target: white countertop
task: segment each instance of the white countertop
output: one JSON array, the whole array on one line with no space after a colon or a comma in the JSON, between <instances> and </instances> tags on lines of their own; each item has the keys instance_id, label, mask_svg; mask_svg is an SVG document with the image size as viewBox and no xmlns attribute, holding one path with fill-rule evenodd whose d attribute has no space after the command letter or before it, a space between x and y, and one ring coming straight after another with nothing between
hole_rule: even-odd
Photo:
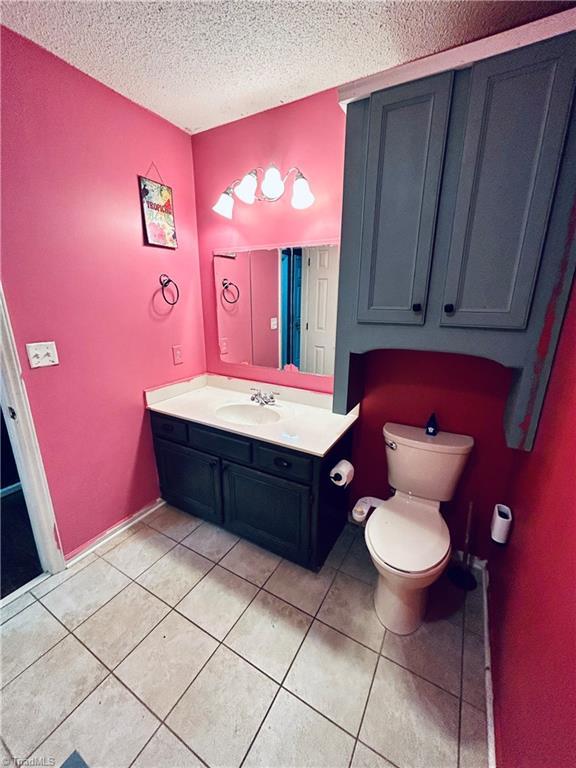
<instances>
[{"instance_id":1,"label":"white countertop","mask_svg":"<svg viewBox=\"0 0 576 768\"><path fill-rule=\"evenodd\" d=\"M327 394L251 381L207 374L187 381L144 392L149 410L290 448L321 457L325 455L332 446L358 418L358 406L346 415L332 414L332 396ZM269 424L250 425L227 422L216 410L226 404L250 404L254 409L265 408L272 409L280 414L280 420ZM251 387L257 387L267 392L276 391L276 405L264 406L250 403Z\"/></svg>"}]
</instances>

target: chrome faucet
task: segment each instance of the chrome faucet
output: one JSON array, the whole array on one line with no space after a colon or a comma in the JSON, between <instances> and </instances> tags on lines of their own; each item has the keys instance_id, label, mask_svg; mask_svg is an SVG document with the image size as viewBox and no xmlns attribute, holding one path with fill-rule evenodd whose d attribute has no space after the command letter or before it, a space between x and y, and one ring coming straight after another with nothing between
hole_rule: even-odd
<instances>
[{"instance_id":1,"label":"chrome faucet","mask_svg":"<svg viewBox=\"0 0 576 768\"><path fill-rule=\"evenodd\" d=\"M262 406L267 405L276 405L275 396L279 393L269 392L264 392L258 388L251 388L251 390L254 394L251 395L251 401L257 403Z\"/></svg>"}]
</instances>

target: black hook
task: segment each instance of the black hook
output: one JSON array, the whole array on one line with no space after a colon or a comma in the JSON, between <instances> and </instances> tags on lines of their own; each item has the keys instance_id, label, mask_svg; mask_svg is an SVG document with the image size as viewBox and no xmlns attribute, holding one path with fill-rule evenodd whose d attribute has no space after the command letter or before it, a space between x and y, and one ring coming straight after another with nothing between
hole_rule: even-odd
<instances>
[{"instance_id":1,"label":"black hook","mask_svg":"<svg viewBox=\"0 0 576 768\"><path fill-rule=\"evenodd\" d=\"M180 297L179 289L176 283L167 275L163 273L160 275L159 280L161 288L162 296L165 302L171 306L175 305L178 301ZM175 299L171 302L167 297L165 291L172 284L176 293Z\"/></svg>"}]
</instances>

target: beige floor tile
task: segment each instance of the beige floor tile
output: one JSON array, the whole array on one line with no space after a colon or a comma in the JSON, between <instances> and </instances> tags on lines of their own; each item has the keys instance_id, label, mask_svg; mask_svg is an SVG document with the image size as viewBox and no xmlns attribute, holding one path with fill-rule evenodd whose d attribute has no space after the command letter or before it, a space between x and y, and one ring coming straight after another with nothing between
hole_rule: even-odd
<instances>
[{"instance_id":1,"label":"beige floor tile","mask_svg":"<svg viewBox=\"0 0 576 768\"><path fill-rule=\"evenodd\" d=\"M358 741L356 745L352 762L350 768L396 768L390 762Z\"/></svg>"},{"instance_id":2,"label":"beige floor tile","mask_svg":"<svg viewBox=\"0 0 576 768\"><path fill-rule=\"evenodd\" d=\"M10 754L2 741L0 741L0 765L4 768L15 768L16 764L13 760Z\"/></svg>"},{"instance_id":3,"label":"beige floor tile","mask_svg":"<svg viewBox=\"0 0 576 768\"><path fill-rule=\"evenodd\" d=\"M175 736L165 727L165 726L161 726L130 768L204 768L204 764Z\"/></svg>"},{"instance_id":4,"label":"beige floor tile","mask_svg":"<svg viewBox=\"0 0 576 768\"><path fill-rule=\"evenodd\" d=\"M93 552L72 565L59 572L48 577L32 590L32 594L38 598L43 596L54 589L58 586L63 583L95 561L97 557Z\"/></svg>"},{"instance_id":5,"label":"beige floor tile","mask_svg":"<svg viewBox=\"0 0 576 768\"><path fill-rule=\"evenodd\" d=\"M227 636L225 642L239 654L279 682L281 682L299 648L312 619L309 615L304 613L287 603L272 595L262 591L257 596Z\"/></svg>"},{"instance_id":6,"label":"beige floor tile","mask_svg":"<svg viewBox=\"0 0 576 768\"><path fill-rule=\"evenodd\" d=\"M339 728L286 691L281 689L244 763L244 768L347 768L355 741Z\"/></svg>"},{"instance_id":7,"label":"beige floor tile","mask_svg":"<svg viewBox=\"0 0 576 768\"><path fill-rule=\"evenodd\" d=\"M182 545L178 545L166 553L163 557L137 578L137 581L164 601L174 606L190 591L213 566L213 562Z\"/></svg>"},{"instance_id":8,"label":"beige floor tile","mask_svg":"<svg viewBox=\"0 0 576 768\"><path fill-rule=\"evenodd\" d=\"M347 574L363 581L371 585L375 585L378 577L378 573L374 565L365 543L364 537L361 532L354 540L351 547L342 564L339 569Z\"/></svg>"},{"instance_id":9,"label":"beige floor tile","mask_svg":"<svg viewBox=\"0 0 576 768\"><path fill-rule=\"evenodd\" d=\"M342 573L338 573L322 605L317 618L378 652L380 648L384 634L384 628L377 618L374 608L374 588L364 582Z\"/></svg>"},{"instance_id":10,"label":"beige floor tile","mask_svg":"<svg viewBox=\"0 0 576 768\"><path fill-rule=\"evenodd\" d=\"M121 543L129 538L139 531L144 530L145 527L143 522L137 522L131 526L123 529L117 533L108 540L102 544L95 550L97 554L101 556L110 551Z\"/></svg>"},{"instance_id":11,"label":"beige floor tile","mask_svg":"<svg viewBox=\"0 0 576 768\"><path fill-rule=\"evenodd\" d=\"M116 675L145 703L162 719L164 718L217 647L218 643L211 637L175 612L171 612L140 644L117 668Z\"/></svg>"},{"instance_id":12,"label":"beige floor tile","mask_svg":"<svg viewBox=\"0 0 576 768\"><path fill-rule=\"evenodd\" d=\"M254 585L217 566L209 572L177 606L177 610L192 621L218 639L223 639L259 590Z\"/></svg>"},{"instance_id":13,"label":"beige floor tile","mask_svg":"<svg viewBox=\"0 0 576 768\"><path fill-rule=\"evenodd\" d=\"M488 768L488 754L486 720L485 714L463 701L462 705L460 739L460 768Z\"/></svg>"},{"instance_id":14,"label":"beige floor tile","mask_svg":"<svg viewBox=\"0 0 576 768\"><path fill-rule=\"evenodd\" d=\"M167 537L145 525L141 530L104 555L106 560L128 576L134 579L142 573L171 549L175 544L174 540Z\"/></svg>"},{"instance_id":15,"label":"beige floor tile","mask_svg":"<svg viewBox=\"0 0 576 768\"><path fill-rule=\"evenodd\" d=\"M13 756L24 759L106 676L107 670L73 636L69 635L9 684L2 692L2 735ZM70 749L64 758L74 750Z\"/></svg>"},{"instance_id":16,"label":"beige floor tile","mask_svg":"<svg viewBox=\"0 0 576 768\"><path fill-rule=\"evenodd\" d=\"M54 763L43 762L44 766L52 764L59 766L76 749L90 768L128 768L160 723L119 681L110 676L83 702L41 746L32 756L32 761L53 759ZM36 766L42 763L33 761Z\"/></svg>"},{"instance_id":17,"label":"beige floor tile","mask_svg":"<svg viewBox=\"0 0 576 768\"><path fill-rule=\"evenodd\" d=\"M485 661L484 646L482 637L476 634L466 631L464 634L464 645L462 698L479 709L484 710L486 705L485 698Z\"/></svg>"},{"instance_id":18,"label":"beige floor tile","mask_svg":"<svg viewBox=\"0 0 576 768\"><path fill-rule=\"evenodd\" d=\"M76 636L89 647L101 661L111 669L121 662L169 611L169 607L138 585L132 583L75 630Z\"/></svg>"},{"instance_id":19,"label":"beige floor tile","mask_svg":"<svg viewBox=\"0 0 576 768\"><path fill-rule=\"evenodd\" d=\"M375 653L323 624L315 622L309 632L292 666L284 684L286 688L352 734L357 734L378 657Z\"/></svg>"},{"instance_id":20,"label":"beige floor tile","mask_svg":"<svg viewBox=\"0 0 576 768\"><path fill-rule=\"evenodd\" d=\"M34 603L5 623L0 629L1 665L1 684L5 685L63 638L67 634L67 630L39 603Z\"/></svg>"},{"instance_id":21,"label":"beige floor tile","mask_svg":"<svg viewBox=\"0 0 576 768\"><path fill-rule=\"evenodd\" d=\"M215 562L217 562L239 541L239 537L234 535L223 529L209 523L203 523L181 542L186 546Z\"/></svg>"},{"instance_id":22,"label":"beige floor tile","mask_svg":"<svg viewBox=\"0 0 576 768\"><path fill-rule=\"evenodd\" d=\"M338 569L346 556L356 535L358 527L350 524L346 524L325 561L324 565Z\"/></svg>"},{"instance_id":23,"label":"beige floor tile","mask_svg":"<svg viewBox=\"0 0 576 768\"><path fill-rule=\"evenodd\" d=\"M284 559L265 585L266 590L312 615L316 613L330 587L336 573L335 569L325 566L317 573L303 568Z\"/></svg>"},{"instance_id":24,"label":"beige floor tile","mask_svg":"<svg viewBox=\"0 0 576 768\"><path fill-rule=\"evenodd\" d=\"M220 562L220 565L259 586L263 585L276 568L282 558L261 548L247 541L240 540L227 554Z\"/></svg>"},{"instance_id":25,"label":"beige floor tile","mask_svg":"<svg viewBox=\"0 0 576 768\"><path fill-rule=\"evenodd\" d=\"M27 592L3 606L0 610L0 625L5 623L9 619L19 613L30 605L36 601L30 592Z\"/></svg>"},{"instance_id":26,"label":"beige floor tile","mask_svg":"<svg viewBox=\"0 0 576 768\"><path fill-rule=\"evenodd\" d=\"M465 626L466 630L477 634L483 636L484 632L484 616L483 593L482 583L480 579L481 577L478 572L474 571L478 584L477 588L466 595L465 612Z\"/></svg>"},{"instance_id":27,"label":"beige floor tile","mask_svg":"<svg viewBox=\"0 0 576 768\"><path fill-rule=\"evenodd\" d=\"M278 689L277 685L231 651L221 646L201 672L167 719L167 725L177 733L195 752L213 768L238 768Z\"/></svg>"},{"instance_id":28,"label":"beige floor tile","mask_svg":"<svg viewBox=\"0 0 576 768\"><path fill-rule=\"evenodd\" d=\"M167 505L157 512L146 518L146 524L151 527L176 541L180 541L187 536L200 525L202 524L202 520L192 515Z\"/></svg>"},{"instance_id":29,"label":"beige floor tile","mask_svg":"<svg viewBox=\"0 0 576 768\"><path fill-rule=\"evenodd\" d=\"M463 635L462 628L444 619L445 621L425 622L412 635L402 636L396 635L391 632L386 633L382 650L383 655L459 697L460 691L461 666Z\"/></svg>"},{"instance_id":30,"label":"beige floor tile","mask_svg":"<svg viewBox=\"0 0 576 768\"><path fill-rule=\"evenodd\" d=\"M366 744L397 765L413 768L456 768L458 759L458 725L459 703L457 698L381 656L359 737Z\"/></svg>"},{"instance_id":31,"label":"beige floor tile","mask_svg":"<svg viewBox=\"0 0 576 768\"><path fill-rule=\"evenodd\" d=\"M98 559L53 590L41 598L41 602L70 629L75 628L125 587L130 582L127 578L103 560Z\"/></svg>"}]
</instances>

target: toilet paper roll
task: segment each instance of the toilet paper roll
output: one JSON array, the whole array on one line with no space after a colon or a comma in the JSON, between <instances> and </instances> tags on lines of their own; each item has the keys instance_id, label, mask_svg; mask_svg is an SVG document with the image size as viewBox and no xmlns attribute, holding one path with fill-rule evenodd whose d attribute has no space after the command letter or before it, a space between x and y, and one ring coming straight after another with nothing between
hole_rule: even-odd
<instances>
[{"instance_id":1,"label":"toilet paper roll","mask_svg":"<svg viewBox=\"0 0 576 768\"><path fill-rule=\"evenodd\" d=\"M350 461L345 460L341 460L333 467L330 473L330 479L336 486L347 487L354 477L354 468Z\"/></svg>"},{"instance_id":2,"label":"toilet paper roll","mask_svg":"<svg viewBox=\"0 0 576 768\"><path fill-rule=\"evenodd\" d=\"M508 506L501 504L495 504L491 526L491 536L494 541L501 544L506 544L512 525L512 511Z\"/></svg>"}]
</instances>

